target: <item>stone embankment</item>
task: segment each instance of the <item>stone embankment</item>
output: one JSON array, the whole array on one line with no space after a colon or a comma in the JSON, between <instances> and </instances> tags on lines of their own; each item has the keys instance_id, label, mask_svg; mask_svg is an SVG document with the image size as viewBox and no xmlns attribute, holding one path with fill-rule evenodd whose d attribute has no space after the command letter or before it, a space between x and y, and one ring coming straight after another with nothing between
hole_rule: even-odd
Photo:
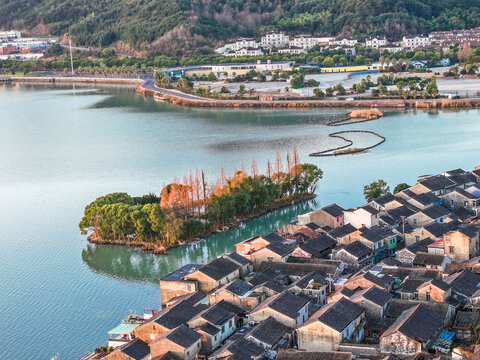
<instances>
[{"instance_id":1,"label":"stone embankment","mask_svg":"<svg viewBox=\"0 0 480 360\"><path fill-rule=\"evenodd\" d=\"M9 81L16 82L27 82L68 83L92 83L115 84L121 84L133 86L139 86L143 80L139 79L116 78L92 77L82 77L42 76L23 76L21 77L11 77Z\"/></svg>"}]
</instances>

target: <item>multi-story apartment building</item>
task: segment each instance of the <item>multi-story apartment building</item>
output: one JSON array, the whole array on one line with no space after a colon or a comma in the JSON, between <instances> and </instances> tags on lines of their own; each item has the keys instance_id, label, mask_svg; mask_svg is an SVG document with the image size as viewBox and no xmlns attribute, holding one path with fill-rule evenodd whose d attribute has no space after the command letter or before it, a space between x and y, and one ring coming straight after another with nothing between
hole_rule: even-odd
<instances>
[{"instance_id":1,"label":"multi-story apartment building","mask_svg":"<svg viewBox=\"0 0 480 360\"><path fill-rule=\"evenodd\" d=\"M387 45L388 41L387 41L386 37L382 36L378 36L374 37L370 37L366 38L366 46L372 48L379 48L380 46Z\"/></svg>"},{"instance_id":2,"label":"multi-story apartment building","mask_svg":"<svg viewBox=\"0 0 480 360\"><path fill-rule=\"evenodd\" d=\"M404 48L415 48L419 47L428 46L432 43L429 37L424 35L410 35L408 36L404 36L402 42Z\"/></svg>"},{"instance_id":3,"label":"multi-story apartment building","mask_svg":"<svg viewBox=\"0 0 480 360\"><path fill-rule=\"evenodd\" d=\"M265 48L279 47L283 47L289 44L289 36L284 34L283 32L270 32L261 38L261 46Z\"/></svg>"}]
</instances>

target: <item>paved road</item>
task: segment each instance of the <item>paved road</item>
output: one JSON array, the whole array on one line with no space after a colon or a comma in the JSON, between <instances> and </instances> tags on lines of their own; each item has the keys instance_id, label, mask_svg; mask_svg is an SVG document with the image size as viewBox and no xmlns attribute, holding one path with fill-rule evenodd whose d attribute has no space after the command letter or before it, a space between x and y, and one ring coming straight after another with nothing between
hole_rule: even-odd
<instances>
[{"instance_id":1,"label":"paved road","mask_svg":"<svg viewBox=\"0 0 480 360\"><path fill-rule=\"evenodd\" d=\"M193 95L187 94L177 91L170 90L161 88L157 88L154 84L154 83L153 79L147 79L142 85L142 87L148 90L156 91L156 92L167 95L179 98L188 99L186 100L201 102L215 102L215 100L211 99L203 98Z\"/></svg>"}]
</instances>

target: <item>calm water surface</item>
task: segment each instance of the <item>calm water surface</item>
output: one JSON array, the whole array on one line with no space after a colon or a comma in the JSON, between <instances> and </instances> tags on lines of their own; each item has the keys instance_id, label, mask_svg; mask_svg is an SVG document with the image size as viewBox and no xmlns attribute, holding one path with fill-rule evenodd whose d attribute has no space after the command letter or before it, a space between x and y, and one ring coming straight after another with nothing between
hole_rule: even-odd
<instances>
[{"instance_id":1,"label":"calm water surface","mask_svg":"<svg viewBox=\"0 0 480 360\"><path fill-rule=\"evenodd\" d=\"M478 110L444 112L390 111L380 120L341 128L373 130L387 137L387 141L369 153L335 158L308 158L307 153L340 143L327 137L333 130L324 126L325 121L342 116L346 109L280 109L244 110L183 108L142 98L128 88L30 85L0 85L0 316L1 322L0 359L26 358L31 359L49 359L58 353L60 359L72 359L106 342L106 332L130 311L159 307L160 299L157 281L160 276L188 262L203 262L233 248L233 244L252 235L274 230L298 214L335 201L346 208L362 203L362 186L381 177L393 186L400 182L414 182L417 175L436 173L449 168L463 167L469 169L478 164L480 114ZM193 168L204 169L211 179L218 175L221 163L230 172L244 161L248 169L251 159L255 157L260 169L265 169L267 159L274 160L277 149L285 154L295 143L298 147L302 161L312 162L324 170L324 178L319 184L317 199L313 202L278 210L227 233L216 235L195 246L173 249L168 256L155 256L131 248L89 245L79 232L78 225L85 205L100 195L115 191L126 191L133 195L160 191L174 176L181 177ZM376 138L356 137L358 146L375 142Z\"/></svg>"}]
</instances>

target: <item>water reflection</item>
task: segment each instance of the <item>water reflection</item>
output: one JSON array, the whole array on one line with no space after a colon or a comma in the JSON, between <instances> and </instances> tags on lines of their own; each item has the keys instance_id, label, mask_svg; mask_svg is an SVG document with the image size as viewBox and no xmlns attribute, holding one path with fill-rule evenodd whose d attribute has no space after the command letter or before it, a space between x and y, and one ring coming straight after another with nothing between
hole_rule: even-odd
<instances>
[{"instance_id":1,"label":"water reflection","mask_svg":"<svg viewBox=\"0 0 480 360\"><path fill-rule=\"evenodd\" d=\"M224 233L215 234L198 243L172 249L165 255L156 255L152 253L144 252L136 248L111 245L97 245L89 244L82 252L82 260L94 272L112 277L135 282L157 282L160 277L188 263L204 263L226 252L233 251L235 244L243 239L269 232L281 227L298 214L310 211L316 206L314 200L279 209L266 214L262 217L245 222L239 227Z\"/></svg>"}]
</instances>

